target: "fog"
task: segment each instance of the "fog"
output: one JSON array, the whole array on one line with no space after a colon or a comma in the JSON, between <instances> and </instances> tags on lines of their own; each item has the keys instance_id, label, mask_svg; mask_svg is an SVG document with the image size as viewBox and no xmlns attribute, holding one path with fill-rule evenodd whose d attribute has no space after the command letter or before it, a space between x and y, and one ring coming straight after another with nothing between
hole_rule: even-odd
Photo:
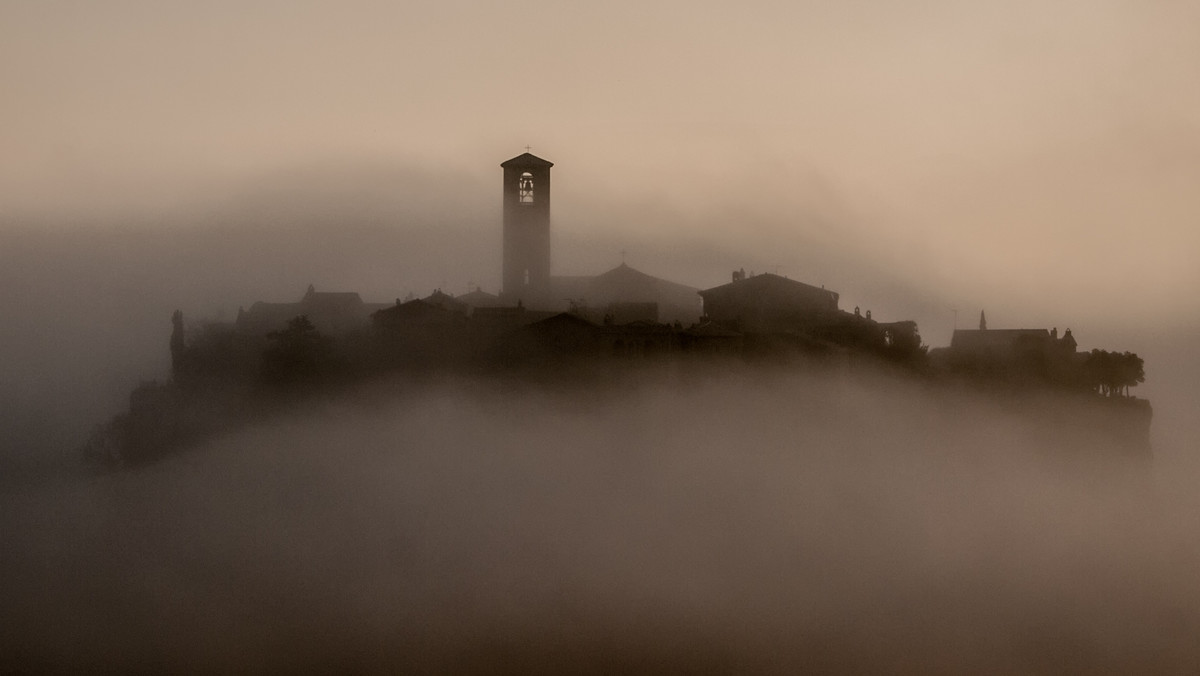
<instances>
[{"instance_id":1,"label":"fog","mask_svg":"<svg viewBox=\"0 0 1200 676\"><path fill-rule=\"evenodd\" d=\"M598 257L613 263L637 233L668 245L699 240L756 270L772 269L849 293L857 278L838 274L830 252L852 242L856 261L945 293L963 314L986 305L1014 322L1082 324L1066 312L1140 325L1196 312L1199 201L1194 188L1200 175L1200 104L1192 65L1200 54L1196 2L1018 2L1001 9L937 0L892 7L889 3L669 2L584 7L536 1L514 6L466 1L413 6L362 0L345 5L214 2L187 8L130 0L116 7L58 2L7 3L0 10L0 84L5 92L5 124L0 129L0 209L6 215L113 216L193 210L302 167L373 163L462 176L483 187L495 186L496 165L527 145L556 164L556 236L615 240ZM863 289L863 305L884 308L883 300ZM173 227L180 219L160 218L156 227ZM455 188L454 201L474 198Z\"/></svg>"},{"instance_id":2,"label":"fog","mask_svg":"<svg viewBox=\"0 0 1200 676\"><path fill-rule=\"evenodd\" d=\"M124 408L129 390L143 380L167 378L169 314L178 307L192 320L230 318L256 300L295 300L308 283L382 300L439 287L461 293L472 281L495 291L499 226L494 186L453 171L429 172L397 164L348 164L282 171L186 207L109 217L11 217L2 230L3 477L3 666L16 669L188 671L314 669L473 671L710 671L1187 672L1196 664L1198 530L1195 324L1161 311L1100 312L1100 301L1052 294L1032 299L991 290L1006 324L1074 323L1082 348L1133 349L1146 358L1148 382L1137 390L1155 405L1151 464L1112 463L1084 448L1043 449L1039 430L990 403L865 373L654 371L603 390L500 381L400 383L397 390L370 391L227 434L142 469L93 476L76 451L92 426ZM615 198L604 208L567 204L555 221L555 272L598 272L619 262L621 249L637 268L699 286L723 283L731 267L768 266L780 250L803 262L792 276L842 291L844 306L861 303L882 319L917 318L931 344L946 344L959 291L883 264L859 238L806 227L787 233L783 217L730 207L707 215ZM708 226L679 239L622 227L630 212L675 233L681 224L755 218L760 235L732 243ZM852 210L817 200L803 222L861 227ZM971 325L974 309L962 308L959 326Z\"/></svg>"},{"instance_id":3,"label":"fog","mask_svg":"<svg viewBox=\"0 0 1200 676\"><path fill-rule=\"evenodd\" d=\"M593 392L586 383L543 385L502 380L401 382L229 433L145 468L95 476L84 470L75 451L91 426L125 407L128 391L141 380L166 378L170 311L182 307L189 317L227 317L257 299L294 300L307 282L384 299L498 267L488 199L438 214L354 194L329 179L325 193L278 188L249 191L168 229L142 222L30 225L5 229L4 266L5 320L3 532L4 665L15 669L192 671L314 669L473 671L700 671L1187 672L1196 664L1198 530L1195 330L1110 323L1075 327L1087 347L1134 348L1147 359L1148 382L1138 389L1155 403L1154 458L1149 466L1091 458L1091 448L1042 448L1032 424L982 400L868 373L652 370ZM738 255L689 240L638 265L691 282ZM921 286L881 271L843 267L838 274L864 287L896 280L890 298ZM559 235L555 245L585 252L599 240ZM829 256L852 265L855 252L834 249ZM585 272L604 263L576 253Z\"/></svg>"},{"instance_id":4,"label":"fog","mask_svg":"<svg viewBox=\"0 0 1200 676\"><path fill-rule=\"evenodd\" d=\"M1001 10L965 3L611 3L588 8L558 3L209 3L191 8L141 0L83 6L53 0L0 6L0 565L0 671L274 671L287 670L865 672L1195 673L1200 592L1197 588L1200 288L1200 101L1195 84L1200 6L1193 2L1010 2ZM132 387L169 376L170 315L226 321L256 301L296 301L308 285L380 301L433 291L499 290L500 168L525 146L554 163L553 274L597 274L620 264L701 289L728 282L730 269L776 273L829 289L883 321L913 319L933 347L986 312L992 327L1071 327L1081 349L1132 350L1145 358L1154 455L1148 466L1095 457L1091 447L1045 449L1043 430L986 400L868 372L651 370L591 388L490 379L391 383L228 432L141 469L93 474L77 453L92 427L126 408Z\"/></svg>"},{"instance_id":5,"label":"fog","mask_svg":"<svg viewBox=\"0 0 1200 676\"><path fill-rule=\"evenodd\" d=\"M1149 468L1088 456L1089 449L1037 448L1029 422L958 394L865 374L691 373L657 371L597 392L578 384L539 386L500 381L407 383L241 430L142 470L33 484L3 493L6 665L37 668L196 671L303 669L541 671L869 671L941 673L1185 672L1194 668L1200 607L1194 494L1161 489Z\"/></svg>"},{"instance_id":6,"label":"fog","mask_svg":"<svg viewBox=\"0 0 1200 676\"><path fill-rule=\"evenodd\" d=\"M211 440L139 470L92 475L76 451L92 426L124 408L133 385L168 376L169 316L178 307L191 320L230 318L256 300L295 300L309 282L324 290L357 290L369 301L479 284L496 290L499 230L495 186L458 171L432 172L395 163L352 163L279 172L188 205L121 216L12 216L1 229L2 390L3 666L16 669L190 671L312 669L475 671L710 671L1187 672L1195 667L1200 594L1193 576L1197 562L1196 359L1194 321L1150 307L1116 313L1108 300L1053 293L1031 299L1001 288L983 292L993 323L1073 326L1083 348L1132 349L1147 359L1147 383L1137 393L1154 401L1151 464L1111 463L1088 448L1046 449L1029 422L982 401L865 373L652 371L602 391L496 380L407 383L319 405ZM928 343L946 344L961 291L887 264L855 233L855 209L820 200L807 203L803 228L736 203L707 214L613 197L609 204L567 202L555 215L555 272L596 273L620 262L700 287L722 283L735 265L767 270L780 251L801 262L790 276L841 291L844 308L861 303L882 319L917 318ZM714 225L735 217L755 223L752 238L732 242ZM640 232L623 224L632 214L663 227ZM670 237L687 223L704 224L692 237ZM961 307L959 326L970 326L975 308Z\"/></svg>"}]
</instances>

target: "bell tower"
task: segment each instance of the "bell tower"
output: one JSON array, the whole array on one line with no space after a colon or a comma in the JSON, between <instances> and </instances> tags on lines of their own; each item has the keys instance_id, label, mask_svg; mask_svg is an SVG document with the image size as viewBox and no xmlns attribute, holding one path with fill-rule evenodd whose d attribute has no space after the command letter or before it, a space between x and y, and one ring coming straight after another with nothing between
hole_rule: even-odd
<instances>
[{"instance_id":1,"label":"bell tower","mask_svg":"<svg viewBox=\"0 0 1200 676\"><path fill-rule=\"evenodd\" d=\"M503 173L503 250L502 297L508 302L522 301L526 305L543 305L550 300L550 169L554 164L527 152L502 163Z\"/></svg>"}]
</instances>

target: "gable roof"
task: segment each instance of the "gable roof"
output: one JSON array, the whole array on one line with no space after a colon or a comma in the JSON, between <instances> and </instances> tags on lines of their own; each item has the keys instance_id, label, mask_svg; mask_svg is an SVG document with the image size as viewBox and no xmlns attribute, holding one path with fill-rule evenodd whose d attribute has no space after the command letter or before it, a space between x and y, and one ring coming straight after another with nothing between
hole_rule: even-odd
<instances>
[{"instance_id":1,"label":"gable roof","mask_svg":"<svg viewBox=\"0 0 1200 676\"><path fill-rule=\"evenodd\" d=\"M362 297L356 292L314 292L307 293L303 300L308 301L316 300L317 301L343 302L344 303L360 302Z\"/></svg>"},{"instance_id":2,"label":"gable roof","mask_svg":"<svg viewBox=\"0 0 1200 676\"><path fill-rule=\"evenodd\" d=\"M361 298L357 292L318 292L313 284L310 284L300 302L304 303L328 305L349 305L361 303Z\"/></svg>"},{"instance_id":3,"label":"gable roof","mask_svg":"<svg viewBox=\"0 0 1200 676\"><path fill-rule=\"evenodd\" d=\"M456 300L476 308L483 307L495 307L500 305L500 300L498 296L483 291L478 287L473 291L457 296Z\"/></svg>"},{"instance_id":4,"label":"gable roof","mask_svg":"<svg viewBox=\"0 0 1200 676\"><path fill-rule=\"evenodd\" d=\"M956 329L953 334L950 347L954 350L976 351L989 350L1010 350L1017 346L1018 341L1033 343L1049 343L1051 337L1049 331L1045 329Z\"/></svg>"},{"instance_id":5,"label":"gable roof","mask_svg":"<svg viewBox=\"0 0 1200 676\"><path fill-rule=\"evenodd\" d=\"M836 300L838 296L836 292L773 274L769 273L763 273L697 292L703 297L732 295L742 293L757 293L768 290L777 290L789 292L801 292L807 294L825 294Z\"/></svg>"},{"instance_id":6,"label":"gable roof","mask_svg":"<svg viewBox=\"0 0 1200 676\"><path fill-rule=\"evenodd\" d=\"M500 166L504 168L548 168L553 166L553 163L527 152L503 162Z\"/></svg>"},{"instance_id":7,"label":"gable roof","mask_svg":"<svg viewBox=\"0 0 1200 676\"><path fill-rule=\"evenodd\" d=\"M439 289L436 290L422 300L427 303L453 312L466 313L469 306L452 296L443 292Z\"/></svg>"},{"instance_id":8,"label":"gable roof","mask_svg":"<svg viewBox=\"0 0 1200 676\"><path fill-rule=\"evenodd\" d=\"M259 328L265 326L283 325L287 320L304 313L306 309L302 303L274 303L257 301L247 310L239 309L236 325L246 328Z\"/></svg>"},{"instance_id":9,"label":"gable roof","mask_svg":"<svg viewBox=\"0 0 1200 676\"><path fill-rule=\"evenodd\" d=\"M371 315L372 319L376 324L383 323L391 324L397 322L428 319L447 318L453 317L457 313L421 299L415 299L376 311Z\"/></svg>"},{"instance_id":10,"label":"gable roof","mask_svg":"<svg viewBox=\"0 0 1200 676\"><path fill-rule=\"evenodd\" d=\"M690 295L697 293L696 288L652 276L622 263L616 267L592 278L591 285L593 290L601 295L611 297L615 300L625 300L624 295L639 296L639 292L650 292L654 294L675 293ZM628 298L629 301L637 298Z\"/></svg>"}]
</instances>

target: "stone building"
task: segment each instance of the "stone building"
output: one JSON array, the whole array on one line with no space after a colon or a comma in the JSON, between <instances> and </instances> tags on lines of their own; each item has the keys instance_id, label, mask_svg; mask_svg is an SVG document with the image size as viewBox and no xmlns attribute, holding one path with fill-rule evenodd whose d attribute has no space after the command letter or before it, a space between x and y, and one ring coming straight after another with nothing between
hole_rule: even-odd
<instances>
[{"instance_id":1,"label":"stone building","mask_svg":"<svg viewBox=\"0 0 1200 676\"><path fill-rule=\"evenodd\" d=\"M526 152L502 163L503 227L503 257L501 305L515 306L519 302L526 308L556 312L586 309L585 314L600 319L609 315L628 314L632 304L653 304L657 308L653 317L641 312L636 315L639 320L692 323L700 317L700 304L696 288L655 277L624 264L595 276L551 276L550 210L551 198L551 162Z\"/></svg>"},{"instance_id":2,"label":"stone building","mask_svg":"<svg viewBox=\"0 0 1200 676\"><path fill-rule=\"evenodd\" d=\"M731 283L698 292L703 299L703 311L708 320L739 331L754 333L777 333L801 330L828 322L839 313L837 293L772 274L748 276L735 272Z\"/></svg>"},{"instance_id":3,"label":"stone building","mask_svg":"<svg viewBox=\"0 0 1200 676\"><path fill-rule=\"evenodd\" d=\"M305 315L318 330L327 334L339 334L368 326L372 312L389 306L381 303L365 303L357 292L319 292L310 283L305 294L298 302L286 303L255 302L248 310L239 309L235 325L238 332L260 335L264 335L268 332L282 329L288 321L300 315Z\"/></svg>"}]
</instances>

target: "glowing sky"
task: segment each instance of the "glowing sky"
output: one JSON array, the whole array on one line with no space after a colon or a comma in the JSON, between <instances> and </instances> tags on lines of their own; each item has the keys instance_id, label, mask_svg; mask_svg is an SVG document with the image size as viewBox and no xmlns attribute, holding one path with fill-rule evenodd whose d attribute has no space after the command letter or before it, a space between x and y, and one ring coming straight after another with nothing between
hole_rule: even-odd
<instances>
[{"instance_id":1,"label":"glowing sky","mask_svg":"<svg viewBox=\"0 0 1200 676\"><path fill-rule=\"evenodd\" d=\"M730 265L778 265L795 278L836 284L848 299L873 296L870 284L804 263L828 250L932 292L943 306L998 304L1018 323L1035 323L1071 307L1081 317L1103 317L1117 307L1132 321L1172 322L1197 313L1200 186L1200 2L1022 1L1005 2L679 2L202 2L117 1L100 3L13 0L0 6L0 213L9 219L41 214L157 213L223 197L278 171L329 164L391 165L462 177L483 203L498 202L499 162L531 146L556 164L555 229L564 240L598 229L650 243L692 242L732 251Z\"/></svg>"}]
</instances>

